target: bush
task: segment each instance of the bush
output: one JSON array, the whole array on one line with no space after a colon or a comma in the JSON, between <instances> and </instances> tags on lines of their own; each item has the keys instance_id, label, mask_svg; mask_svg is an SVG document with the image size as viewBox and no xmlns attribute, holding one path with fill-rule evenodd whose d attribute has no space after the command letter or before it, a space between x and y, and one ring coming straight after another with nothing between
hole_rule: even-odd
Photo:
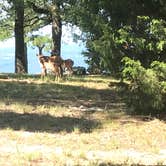
<instances>
[{"instance_id":1,"label":"bush","mask_svg":"<svg viewBox=\"0 0 166 166\"><path fill-rule=\"evenodd\" d=\"M129 98L128 96L127 100L131 107L132 105L134 109L134 110L139 111L146 113L152 113L160 111L163 111L166 107L166 82L164 81L166 77L165 76L166 67L165 63L161 63L156 61L152 63L151 67L150 69L146 69L142 67L140 62L139 61L135 61L127 57L126 57L122 60L124 64L124 68L122 72L123 78L130 80L131 82L129 89L130 93Z\"/></svg>"},{"instance_id":2,"label":"bush","mask_svg":"<svg viewBox=\"0 0 166 166\"><path fill-rule=\"evenodd\" d=\"M156 73L160 81L166 81L166 63L157 61L154 61L151 65L151 67Z\"/></svg>"},{"instance_id":3,"label":"bush","mask_svg":"<svg viewBox=\"0 0 166 166\"><path fill-rule=\"evenodd\" d=\"M79 66L77 67L73 67L73 74L76 75L86 75L86 68L84 67Z\"/></svg>"}]
</instances>

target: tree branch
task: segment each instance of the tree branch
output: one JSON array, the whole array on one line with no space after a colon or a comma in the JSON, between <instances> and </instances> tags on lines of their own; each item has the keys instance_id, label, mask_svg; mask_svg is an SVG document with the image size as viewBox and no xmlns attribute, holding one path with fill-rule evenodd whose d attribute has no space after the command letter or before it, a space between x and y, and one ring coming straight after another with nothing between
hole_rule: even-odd
<instances>
[{"instance_id":1,"label":"tree branch","mask_svg":"<svg viewBox=\"0 0 166 166\"><path fill-rule=\"evenodd\" d=\"M32 8L36 13L43 14L47 14L48 15L49 14L49 10L44 8L42 8L36 5L34 2L29 1L27 2L30 7L32 7Z\"/></svg>"}]
</instances>

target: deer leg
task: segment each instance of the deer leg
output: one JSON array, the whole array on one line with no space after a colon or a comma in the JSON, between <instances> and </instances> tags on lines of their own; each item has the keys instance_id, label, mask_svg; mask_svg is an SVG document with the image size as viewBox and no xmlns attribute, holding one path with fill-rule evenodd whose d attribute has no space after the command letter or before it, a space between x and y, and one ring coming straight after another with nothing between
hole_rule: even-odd
<instances>
[{"instance_id":1,"label":"deer leg","mask_svg":"<svg viewBox=\"0 0 166 166\"><path fill-rule=\"evenodd\" d=\"M70 73L68 74L72 75L73 74L73 70L72 67L69 67L69 71Z\"/></svg>"},{"instance_id":2,"label":"deer leg","mask_svg":"<svg viewBox=\"0 0 166 166\"><path fill-rule=\"evenodd\" d=\"M59 67L59 76L62 77L63 75L63 69L61 65L59 65L58 69Z\"/></svg>"},{"instance_id":3,"label":"deer leg","mask_svg":"<svg viewBox=\"0 0 166 166\"><path fill-rule=\"evenodd\" d=\"M42 69L41 78L43 79L47 74L47 70L43 65Z\"/></svg>"},{"instance_id":4,"label":"deer leg","mask_svg":"<svg viewBox=\"0 0 166 166\"><path fill-rule=\"evenodd\" d=\"M58 76L58 67L55 63L53 66L53 70L52 70L55 76L55 82L57 80Z\"/></svg>"}]
</instances>

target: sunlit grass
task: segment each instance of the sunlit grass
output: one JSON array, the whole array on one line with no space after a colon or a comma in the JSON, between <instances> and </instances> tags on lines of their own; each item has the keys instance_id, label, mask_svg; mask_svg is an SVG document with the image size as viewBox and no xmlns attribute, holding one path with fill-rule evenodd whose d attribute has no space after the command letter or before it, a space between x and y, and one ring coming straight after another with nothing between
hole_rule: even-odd
<instances>
[{"instance_id":1,"label":"sunlit grass","mask_svg":"<svg viewBox=\"0 0 166 166\"><path fill-rule=\"evenodd\" d=\"M146 163L145 158L142 159L135 156L126 155L125 150L130 151L143 153L145 152L156 155L160 154L160 151L166 149L166 126L165 122L155 118L145 120L140 116L131 116L127 114L127 106L125 105L122 97L115 86L109 87L110 82L119 82L111 77L92 76L78 77L74 76L60 81L55 81L51 78L42 81L39 77L10 75L10 79L0 79L0 86L0 116L0 165L14 165L18 166L25 165L84 165L92 166L91 165L127 164L126 165ZM164 158L158 158L154 163L164 164Z\"/></svg>"}]
</instances>

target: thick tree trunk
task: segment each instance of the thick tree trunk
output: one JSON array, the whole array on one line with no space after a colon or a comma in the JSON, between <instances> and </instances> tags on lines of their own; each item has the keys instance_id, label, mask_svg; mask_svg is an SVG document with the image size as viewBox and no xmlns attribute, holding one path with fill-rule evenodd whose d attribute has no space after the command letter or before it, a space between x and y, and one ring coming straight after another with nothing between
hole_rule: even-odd
<instances>
[{"instance_id":1,"label":"thick tree trunk","mask_svg":"<svg viewBox=\"0 0 166 166\"><path fill-rule=\"evenodd\" d=\"M55 54L60 56L61 52L61 44L62 28L62 23L60 13L59 5L55 5L51 7L52 21L52 34L53 46L52 50L54 54L55 52Z\"/></svg>"},{"instance_id":2,"label":"thick tree trunk","mask_svg":"<svg viewBox=\"0 0 166 166\"><path fill-rule=\"evenodd\" d=\"M26 73L27 71L27 58L25 53L24 36L24 1L20 0L16 1L18 2L15 2L15 73Z\"/></svg>"}]
</instances>

